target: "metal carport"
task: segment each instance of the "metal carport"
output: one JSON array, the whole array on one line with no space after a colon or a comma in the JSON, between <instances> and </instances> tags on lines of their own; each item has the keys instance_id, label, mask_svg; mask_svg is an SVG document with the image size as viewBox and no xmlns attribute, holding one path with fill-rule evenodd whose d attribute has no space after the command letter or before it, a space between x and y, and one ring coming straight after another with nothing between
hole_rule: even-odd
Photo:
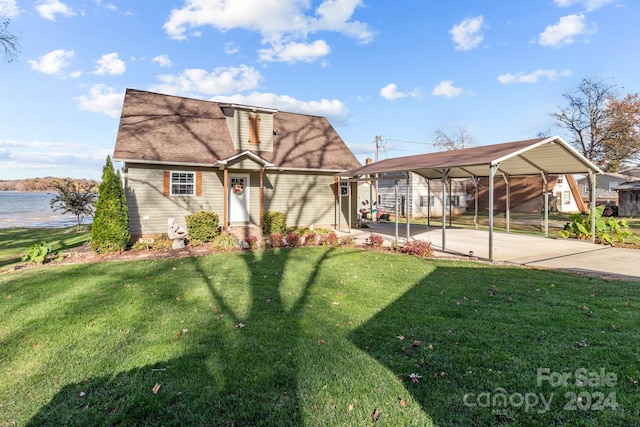
<instances>
[{"instance_id":1,"label":"metal carport","mask_svg":"<svg viewBox=\"0 0 640 427\"><path fill-rule=\"evenodd\" d=\"M595 215L595 176L603 172L558 136L549 137L425 154L387 159L338 174L341 181L376 180L382 175L387 177L394 174L404 174L408 176L412 172L427 179L439 179L443 181L442 190L443 200L446 200L447 180L455 178L473 178L477 184L477 179L487 176L489 183L489 258L493 261L494 178L499 172L507 184L507 222L509 209L509 177L524 176L541 176L546 184L550 175L573 174L583 174L589 177L591 184L591 203L592 215ZM442 247L445 251L446 221L446 212L443 208L442 229ZM545 197L545 236L548 236L548 197ZM595 241L595 222L592 222L592 241ZM407 214L407 228L410 221Z\"/></svg>"}]
</instances>

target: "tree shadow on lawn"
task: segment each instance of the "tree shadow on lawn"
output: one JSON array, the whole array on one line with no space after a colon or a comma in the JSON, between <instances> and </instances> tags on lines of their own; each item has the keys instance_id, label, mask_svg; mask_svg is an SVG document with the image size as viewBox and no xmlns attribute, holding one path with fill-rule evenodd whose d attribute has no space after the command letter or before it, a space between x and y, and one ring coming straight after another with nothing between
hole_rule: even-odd
<instances>
[{"instance_id":1,"label":"tree shadow on lawn","mask_svg":"<svg viewBox=\"0 0 640 427\"><path fill-rule=\"evenodd\" d=\"M613 310L589 319L579 305L581 300L597 305L593 286L574 287L567 293L562 289L560 273L548 272L533 277L528 269L468 268L461 264L455 268L439 267L401 296L347 336L352 342L394 373L421 406L423 411L431 415L435 425L493 425L514 423L521 425L633 425L638 422L638 393L623 380L634 371L625 361L634 359L633 331L615 331L610 325L619 323ZM537 368L548 368L553 372L575 372L579 367L598 372L602 367L618 376L617 389L575 387L572 381L567 387L550 387L548 382L537 385ZM585 393L618 391L618 406L616 410L570 411L563 406L571 402L566 392ZM546 399L555 396L549 408L545 409L541 394ZM575 343L584 340L590 345L583 348ZM618 360L608 357L614 351L619 355ZM584 299L576 298L576 293L584 293ZM527 405L518 397L530 398ZM624 409L623 400L632 403ZM605 302L613 302L619 295Z\"/></svg>"},{"instance_id":2,"label":"tree shadow on lawn","mask_svg":"<svg viewBox=\"0 0 640 427\"><path fill-rule=\"evenodd\" d=\"M304 425L299 400L296 349L300 344L300 320L309 294L324 261L331 257L333 250L329 249L320 256L308 275L300 278L305 282L298 287L300 291L285 303L282 298L283 273L291 254L289 250L252 252L243 252L243 260L248 268L248 300L242 309L225 294L225 289L209 279L218 268L211 257L183 259L185 265L194 269L210 295L210 314L204 324L176 339L190 340L183 356L109 376L93 378L63 387L50 402L27 425L198 425ZM161 385L156 395L151 391L155 384ZM244 286L244 284L225 283L229 286Z\"/></svg>"}]
</instances>

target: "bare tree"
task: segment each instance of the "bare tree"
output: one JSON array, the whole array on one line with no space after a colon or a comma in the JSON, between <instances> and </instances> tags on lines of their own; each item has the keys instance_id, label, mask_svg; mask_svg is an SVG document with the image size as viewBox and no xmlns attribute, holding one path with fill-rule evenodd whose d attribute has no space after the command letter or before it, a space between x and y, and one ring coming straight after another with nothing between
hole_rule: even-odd
<instances>
[{"instance_id":1,"label":"bare tree","mask_svg":"<svg viewBox=\"0 0 640 427\"><path fill-rule=\"evenodd\" d=\"M466 148L470 145L471 138L468 132L463 128L459 126L455 126L453 133L447 133L440 129L435 131L433 137L433 146L442 151L447 151Z\"/></svg>"},{"instance_id":2,"label":"bare tree","mask_svg":"<svg viewBox=\"0 0 640 427\"><path fill-rule=\"evenodd\" d=\"M4 51L4 57L7 62L13 62L19 52L20 45L17 36L8 31L8 26L11 21L7 19L3 21L0 25L0 45Z\"/></svg>"},{"instance_id":3,"label":"bare tree","mask_svg":"<svg viewBox=\"0 0 640 427\"><path fill-rule=\"evenodd\" d=\"M573 92L562 94L567 103L564 107L560 107L558 112L551 114L561 126L571 133L570 143L586 157L604 170L611 171L618 170L628 161L640 154L640 144L638 140L640 117L640 101L635 94L620 100L615 86L599 79L583 79Z\"/></svg>"}]
</instances>

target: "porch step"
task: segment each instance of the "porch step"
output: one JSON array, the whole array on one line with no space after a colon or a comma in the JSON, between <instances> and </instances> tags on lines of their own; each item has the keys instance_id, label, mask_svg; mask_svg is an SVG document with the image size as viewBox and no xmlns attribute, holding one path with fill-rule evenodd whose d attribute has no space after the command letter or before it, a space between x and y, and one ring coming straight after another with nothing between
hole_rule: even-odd
<instances>
[{"instance_id":1,"label":"porch step","mask_svg":"<svg viewBox=\"0 0 640 427\"><path fill-rule=\"evenodd\" d=\"M255 236L262 239L262 231L261 227L253 224L248 225L237 225L229 226L222 232L239 240L243 240L247 237L251 236Z\"/></svg>"}]
</instances>

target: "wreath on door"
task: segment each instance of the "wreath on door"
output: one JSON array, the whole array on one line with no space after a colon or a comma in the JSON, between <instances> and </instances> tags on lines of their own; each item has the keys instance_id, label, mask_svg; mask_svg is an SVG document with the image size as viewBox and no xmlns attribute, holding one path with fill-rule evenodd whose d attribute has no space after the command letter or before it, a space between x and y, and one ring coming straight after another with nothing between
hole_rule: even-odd
<instances>
[{"instance_id":1,"label":"wreath on door","mask_svg":"<svg viewBox=\"0 0 640 427\"><path fill-rule=\"evenodd\" d=\"M239 195L243 194L244 190L244 183L238 182L234 184L233 183L232 189L235 194Z\"/></svg>"}]
</instances>

